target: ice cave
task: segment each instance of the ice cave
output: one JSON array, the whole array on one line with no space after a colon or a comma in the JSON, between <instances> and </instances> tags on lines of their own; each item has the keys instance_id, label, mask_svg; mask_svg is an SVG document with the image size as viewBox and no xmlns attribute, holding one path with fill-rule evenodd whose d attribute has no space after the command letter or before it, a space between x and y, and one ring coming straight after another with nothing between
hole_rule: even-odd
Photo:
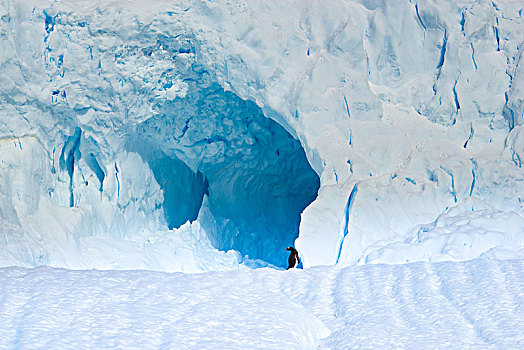
<instances>
[{"instance_id":1,"label":"ice cave","mask_svg":"<svg viewBox=\"0 0 524 350\"><path fill-rule=\"evenodd\" d=\"M188 91L183 99L177 99L160 107L161 113L136 126L136 132L129 136L127 149L136 151L148 164L164 194L163 207L165 218L170 229L177 229L186 222L196 220L206 196L205 205L214 220L202 222L213 246L224 251L233 249L252 259L258 259L282 267L284 262L282 250L293 243L298 236L300 213L315 199L319 186L319 176L311 169L300 143L275 121L266 117L255 103L243 100L214 83L202 87L206 75L196 71L191 78L184 78L188 83Z\"/></svg>"}]
</instances>

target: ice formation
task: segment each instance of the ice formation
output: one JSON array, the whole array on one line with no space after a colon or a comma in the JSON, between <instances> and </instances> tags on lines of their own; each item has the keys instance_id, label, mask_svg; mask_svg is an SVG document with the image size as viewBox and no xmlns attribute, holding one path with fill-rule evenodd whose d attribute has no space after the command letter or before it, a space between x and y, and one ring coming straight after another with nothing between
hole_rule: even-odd
<instances>
[{"instance_id":1,"label":"ice formation","mask_svg":"<svg viewBox=\"0 0 524 350\"><path fill-rule=\"evenodd\" d=\"M46 265L69 267L134 268L187 271L235 268L253 263L283 265L286 257L282 249L295 241L305 265L454 260L472 259L484 253L502 257L521 255L524 245L524 102L524 86L521 60L524 30L522 1L257 1L24 1L0 0L0 265Z\"/></svg>"}]
</instances>

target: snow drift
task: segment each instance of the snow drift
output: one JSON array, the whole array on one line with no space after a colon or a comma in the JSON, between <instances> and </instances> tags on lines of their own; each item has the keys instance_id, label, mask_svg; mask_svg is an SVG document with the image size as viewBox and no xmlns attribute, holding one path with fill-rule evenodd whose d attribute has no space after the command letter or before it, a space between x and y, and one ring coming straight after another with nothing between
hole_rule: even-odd
<instances>
[{"instance_id":1,"label":"snow drift","mask_svg":"<svg viewBox=\"0 0 524 350\"><path fill-rule=\"evenodd\" d=\"M399 349L451 348L456 349L520 349L524 341L522 326L524 319L524 277L522 260L498 260L481 258L465 262L417 263L397 265L378 264L346 267L320 266L305 270L278 271L268 268L244 271L217 271L200 274L188 274L145 271L127 271L69 270L46 267L28 268L16 267L0 268L0 347L5 349L46 348L72 349L83 348L130 348L160 349L169 348L198 349Z\"/></svg>"},{"instance_id":2,"label":"snow drift","mask_svg":"<svg viewBox=\"0 0 524 350\"><path fill-rule=\"evenodd\" d=\"M155 269L187 271L238 268L240 263L284 265L283 248L295 241L305 265L471 259L487 252L501 258L519 256L524 246L524 206L523 201L524 113L521 57L524 33L521 2L431 1L250 1L129 2L2 0L0 8L0 264L9 265Z\"/></svg>"}]
</instances>

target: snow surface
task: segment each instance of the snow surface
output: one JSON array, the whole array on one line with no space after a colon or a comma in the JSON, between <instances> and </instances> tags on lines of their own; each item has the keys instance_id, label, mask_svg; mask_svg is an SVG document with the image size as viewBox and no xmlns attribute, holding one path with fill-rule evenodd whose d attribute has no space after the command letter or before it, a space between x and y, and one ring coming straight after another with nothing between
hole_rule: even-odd
<instances>
[{"instance_id":1,"label":"snow surface","mask_svg":"<svg viewBox=\"0 0 524 350\"><path fill-rule=\"evenodd\" d=\"M524 170L524 86L521 60L524 32L522 0L500 2L412 0L394 1L343 0L96 1L0 0L0 266L37 266L42 264L66 268L143 269L189 272L245 268L269 263L284 266L279 250L295 242L305 267L327 264L344 265L473 259L485 253L504 258L521 257L524 245Z\"/></svg>"},{"instance_id":2,"label":"snow surface","mask_svg":"<svg viewBox=\"0 0 524 350\"><path fill-rule=\"evenodd\" d=\"M481 258L467 262L417 263L398 265L370 265L359 267L315 267L305 270L280 271L268 269L190 274L143 271L77 271L45 267L31 268L0 268L0 348L5 349L27 349L130 348L153 349L389 349L520 349L524 347L524 267L522 259L501 261Z\"/></svg>"}]
</instances>

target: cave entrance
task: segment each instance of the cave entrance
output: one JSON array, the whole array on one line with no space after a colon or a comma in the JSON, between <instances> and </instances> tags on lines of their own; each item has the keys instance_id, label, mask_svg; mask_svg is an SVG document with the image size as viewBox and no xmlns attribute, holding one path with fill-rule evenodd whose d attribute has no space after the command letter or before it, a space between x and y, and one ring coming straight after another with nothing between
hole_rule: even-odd
<instances>
[{"instance_id":1,"label":"cave entrance","mask_svg":"<svg viewBox=\"0 0 524 350\"><path fill-rule=\"evenodd\" d=\"M188 220L195 220L200 212L205 209L207 218L200 222L214 246L221 250L233 249L252 259L259 259L277 266L285 266L287 257L283 249L293 244L299 233L300 213L316 198L319 185L319 177L310 166L299 141L295 139L280 125L271 119L265 117L261 109L253 102L243 100L233 93L225 91L217 84L208 84L203 88L196 83L188 89L187 96L167 102L156 116L140 124L137 129L138 139L147 151L142 151L142 156L149 164L164 193L164 210L166 220L170 228L177 228Z\"/></svg>"}]
</instances>

